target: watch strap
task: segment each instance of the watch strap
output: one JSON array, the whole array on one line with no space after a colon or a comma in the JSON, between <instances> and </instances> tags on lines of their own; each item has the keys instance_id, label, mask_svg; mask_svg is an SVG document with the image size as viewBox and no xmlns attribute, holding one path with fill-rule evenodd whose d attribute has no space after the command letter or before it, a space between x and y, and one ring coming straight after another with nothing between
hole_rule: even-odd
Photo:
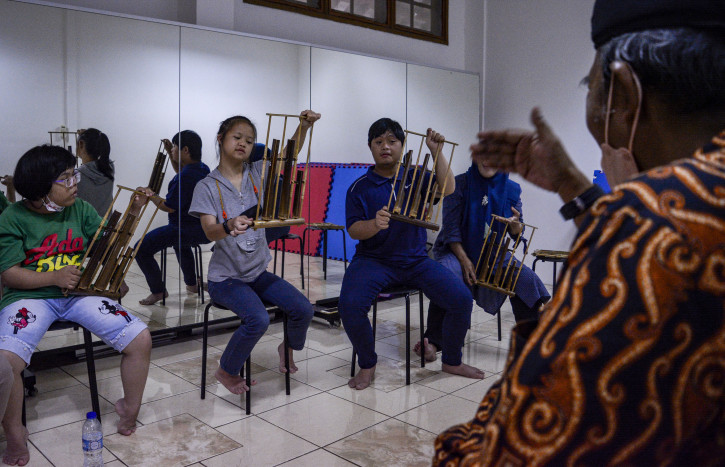
<instances>
[{"instance_id":1,"label":"watch strap","mask_svg":"<svg viewBox=\"0 0 725 467\"><path fill-rule=\"evenodd\" d=\"M594 184L582 193L561 207L559 211L562 216L565 220L570 220L580 215L590 208L598 198L599 199L604 193L603 189L598 185Z\"/></svg>"}]
</instances>

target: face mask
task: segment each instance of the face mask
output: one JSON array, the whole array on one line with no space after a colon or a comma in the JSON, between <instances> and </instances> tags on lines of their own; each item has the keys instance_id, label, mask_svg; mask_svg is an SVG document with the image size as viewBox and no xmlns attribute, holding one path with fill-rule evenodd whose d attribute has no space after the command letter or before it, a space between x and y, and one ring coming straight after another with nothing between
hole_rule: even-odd
<instances>
[{"instance_id":1,"label":"face mask","mask_svg":"<svg viewBox=\"0 0 725 467\"><path fill-rule=\"evenodd\" d=\"M632 152L632 148L641 109L642 93L640 82L636 74L632 70L632 74L637 91L637 106L627 148L614 148L609 145L609 125L613 98L614 82L614 78L610 79L605 122L605 132L604 136L605 142L601 145L602 157L601 164L610 185L613 187L627 180L640 172Z\"/></svg>"},{"instance_id":2,"label":"face mask","mask_svg":"<svg viewBox=\"0 0 725 467\"><path fill-rule=\"evenodd\" d=\"M65 207L59 205L51 200L46 195L45 199L41 199L43 205L48 211L53 212L61 212L63 211Z\"/></svg>"}]
</instances>

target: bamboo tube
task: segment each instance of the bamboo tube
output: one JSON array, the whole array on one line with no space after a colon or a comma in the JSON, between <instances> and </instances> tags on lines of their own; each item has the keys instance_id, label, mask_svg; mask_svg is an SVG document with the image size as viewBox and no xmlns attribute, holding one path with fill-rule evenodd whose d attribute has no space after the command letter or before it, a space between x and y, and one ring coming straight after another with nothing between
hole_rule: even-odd
<instances>
[{"instance_id":1,"label":"bamboo tube","mask_svg":"<svg viewBox=\"0 0 725 467\"><path fill-rule=\"evenodd\" d=\"M405 198L406 198L404 207L401 214L407 216L409 211L408 209L410 204L411 199L415 186L419 166L420 158L420 152L419 152L415 163L412 178L410 189L407 192ZM401 181L404 185L405 180Z\"/></svg>"},{"instance_id":2,"label":"bamboo tube","mask_svg":"<svg viewBox=\"0 0 725 467\"><path fill-rule=\"evenodd\" d=\"M413 203L408 215L413 218L418 218L418 209L419 209L423 186L425 181L425 176L427 169L427 165L430 158L430 154L426 153L423 164L421 170L421 175L418 182L416 187L415 187ZM428 191L430 187L433 173L431 171L431 175L429 178ZM426 192L426 199L428 192L427 190Z\"/></svg>"},{"instance_id":3,"label":"bamboo tube","mask_svg":"<svg viewBox=\"0 0 725 467\"><path fill-rule=\"evenodd\" d=\"M401 183L399 187L394 206L392 212L399 214L401 211L401 207L404 194L405 187L405 183L407 179L412 160L412 149L404 156L405 163L405 167Z\"/></svg>"}]
</instances>

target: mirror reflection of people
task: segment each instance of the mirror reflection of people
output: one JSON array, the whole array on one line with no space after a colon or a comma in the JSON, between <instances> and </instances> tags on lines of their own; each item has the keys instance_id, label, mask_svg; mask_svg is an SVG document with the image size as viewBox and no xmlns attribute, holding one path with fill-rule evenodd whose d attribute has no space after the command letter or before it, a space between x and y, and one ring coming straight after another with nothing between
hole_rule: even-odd
<instances>
[{"instance_id":1,"label":"mirror reflection of people","mask_svg":"<svg viewBox=\"0 0 725 467\"><path fill-rule=\"evenodd\" d=\"M169 223L147 233L138 251L135 260L146 278L151 294L138 302L142 305L152 305L168 296L168 292L164 287L164 283L159 265L155 258L156 253L169 247L173 248L179 263L187 293L197 293L199 288L192 246L209 243L198 219L188 213L193 193L197 183L209 174L209 168L202 160L202 140L195 131L185 130L175 134L171 141L162 140L169 154L171 165L177 173L169 183L166 198L161 197L146 186L145 190L151 201L161 210L168 213Z\"/></svg>"},{"instance_id":2,"label":"mirror reflection of people","mask_svg":"<svg viewBox=\"0 0 725 467\"><path fill-rule=\"evenodd\" d=\"M498 313L507 295L485 287L475 285L477 279L475 266L479 259L485 238L492 225L501 245L505 224L507 234L514 240L523 233L521 191L520 185L509 178L507 173L487 168L480 162L474 161L468 171L455 177L455 191L444 199L441 229L433 248L434 258L455 274L471 288L475 301L486 312L493 315ZM550 295L542 281L528 266L522 265L510 303L517 323L529 320L538 320L539 307L550 299ZM425 332L424 351L427 361L435 360L443 338L442 325L446 311L434 302L430 302ZM515 257L511 263L511 254L506 251L500 264L514 271L522 264ZM490 263L494 272L498 266L494 259L495 255L491 255ZM499 215L504 221L492 223L492 215ZM417 355L421 356L421 346L419 342L414 349Z\"/></svg>"},{"instance_id":3,"label":"mirror reflection of people","mask_svg":"<svg viewBox=\"0 0 725 467\"><path fill-rule=\"evenodd\" d=\"M618 166L612 193L597 198L597 189L574 164L538 110L531 115L535 131L506 130L481 132L472 156L490 167L517 172L529 181L559 194L565 204L561 213L578 220L579 230L552 300L545 307L537 326L517 325L511 337L511 352L500 380L486 393L473 421L447 429L436 441L435 465L459 465L474 459L480 465L725 465L725 228L725 9L722 1L596 0L592 20L592 37L597 51L588 78L586 121L605 158L614 156L607 147L630 154L606 167ZM636 173L631 173L630 157L636 163Z\"/></svg>"},{"instance_id":4,"label":"mirror reflection of people","mask_svg":"<svg viewBox=\"0 0 725 467\"><path fill-rule=\"evenodd\" d=\"M264 145L256 143L257 131L251 120L243 116L234 116L222 121L217 134L219 166L195 188L190 212L199 217L208 239L215 242L207 276L209 295L214 302L231 310L243 320L241 326L234 332L220 359L220 365L215 374L216 379L233 394L240 394L250 389L240 374L241 368L256 344L266 331L271 320L264 303L272 303L288 315L289 368L292 374L297 371L292 352L304 349L307 331L313 315L313 309L308 299L291 284L266 270L271 258L264 228L252 230L253 217L261 195L261 178L264 165ZM299 138L298 147L302 148L309 129L321 116L310 110L301 111L299 127L292 133L291 140ZM284 343L279 343L279 371L286 372L284 360Z\"/></svg>"},{"instance_id":5,"label":"mirror reflection of people","mask_svg":"<svg viewBox=\"0 0 725 467\"><path fill-rule=\"evenodd\" d=\"M81 175L81 180L78 185L78 197L90 203L101 216L105 215L113 199L115 167L113 162L110 158L110 142L106 134L95 128L90 128L82 131L78 138L77 145L77 155L83 163L79 168Z\"/></svg>"},{"instance_id":6,"label":"mirror reflection of people","mask_svg":"<svg viewBox=\"0 0 725 467\"><path fill-rule=\"evenodd\" d=\"M26 465L29 459L27 443L28 431L22 424L23 388L22 371L30 361L35 348L51 324L58 319L66 319L78 323L101 338L105 343L123 354L120 371L124 394L114 405L119 418L117 430L122 435L133 434L148 373L151 344L150 334L145 324L125 310L118 302L99 296L73 294L81 276L80 261L102 220L93 207L77 197L77 185L81 177L75 166L76 158L63 147L44 145L30 149L18 161L14 174L14 181L18 192L24 199L11 205L0 216L0 270L5 288L0 307L0 353L13 367L14 381L2 423L8 444L2 461L10 465ZM147 198L136 195L130 212L138 215ZM63 292L64 288L70 292L66 297Z\"/></svg>"},{"instance_id":7,"label":"mirror reflection of people","mask_svg":"<svg viewBox=\"0 0 725 467\"><path fill-rule=\"evenodd\" d=\"M426 229L409 223L393 221L387 207L394 185L396 194L401 183L413 186L422 176L425 184L431 172L409 170L407 180L402 180L404 171L400 170L396 179L396 167L402 155L405 134L399 123L389 118L382 118L372 124L368 133L368 143L375 165L351 185L346 195L346 224L349 236L359 241L355 254L345 274L340 292L339 311L345 330L358 357L359 371L347 384L358 391L367 388L373 380L378 360L375 351L375 343L368 313L373 302L383 289L398 285L419 288L434 302L443 307L446 313L442 325L442 370L446 372L472 378L483 378L483 372L462 362L462 347L469 327L472 307L472 296L465 284L441 264L429 258L426 251ZM445 183L446 194L453 193L455 186L454 177L449 172L446 157L438 157L435 169L440 178L436 181L441 187ZM425 140L431 155L435 153L446 138L429 128Z\"/></svg>"}]
</instances>

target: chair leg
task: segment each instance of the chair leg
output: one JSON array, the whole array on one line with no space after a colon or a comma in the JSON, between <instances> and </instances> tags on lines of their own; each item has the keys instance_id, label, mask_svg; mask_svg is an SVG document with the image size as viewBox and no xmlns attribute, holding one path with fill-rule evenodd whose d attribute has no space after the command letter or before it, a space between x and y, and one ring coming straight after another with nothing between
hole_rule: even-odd
<instances>
[{"instance_id":1,"label":"chair leg","mask_svg":"<svg viewBox=\"0 0 725 467\"><path fill-rule=\"evenodd\" d=\"M282 255L281 274L281 278L284 278L285 262L286 243L285 239L282 239Z\"/></svg>"},{"instance_id":2,"label":"chair leg","mask_svg":"<svg viewBox=\"0 0 725 467\"><path fill-rule=\"evenodd\" d=\"M207 358L208 330L208 326L209 310L214 303L210 300L210 302L205 308L203 322L203 329L202 336L203 340L202 355L201 382L201 399L205 399L206 374Z\"/></svg>"},{"instance_id":3,"label":"chair leg","mask_svg":"<svg viewBox=\"0 0 725 467\"><path fill-rule=\"evenodd\" d=\"M328 236L328 231L326 230L322 230L323 240L323 279L326 280L327 276L327 266Z\"/></svg>"},{"instance_id":4,"label":"chair leg","mask_svg":"<svg viewBox=\"0 0 725 467\"><path fill-rule=\"evenodd\" d=\"M419 308L420 330L420 341L421 349L421 367L424 368L425 366L425 358L424 335L424 329L425 331L424 322L423 292L420 290L418 291L419 297Z\"/></svg>"},{"instance_id":5,"label":"chair leg","mask_svg":"<svg viewBox=\"0 0 725 467\"><path fill-rule=\"evenodd\" d=\"M410 385L410 327L410 294L406 292L405 296L406 308L406 344L405 342L406 350L406 385Z\"/></svg>"},{"instance_id":6,"label":"chair leg","mask_svg":"<svg viewBox=\"0 0 725 467\"><path fill-rule=\"evenodd\" d=\"M246 414L250 416L251 410L251 393L252 389L251 368L251 354L247 359L245 364L246 368L246 382L248 389L245 395L245 406ZM243 366L242 371L245 370Z\"/></svg>"},{"instance_id":7,"label":"chair leg","mask_svg":"<svg viewBox=\"0 0 725 467\"><path fill-rule=\"evenodd\" d=\"M557 263L555 260L553 263L553 280L552 278L553 286L553 291L557 290L556 289L557 279Z\"/></svg>"},{"instance_id":8,"label":"chair leg","mask_svg":"<svg viewBox=\"0 0 725 467\"><path fill-rule=\"evenodd\" d=\"M344 269L346 272L347 264L346 245L346 239L345 230L343 229L339 231L342 233L343 255L344 265Z\"/></svg>"},{"instance_id":9,"label":"chair leg","mask_svg":"<svg viewBox=\"0 0 725 467\"><path fill-rule=\"evenodd\" d=\"M161 257L160 266L163 282L164 290L162 296L163 296L162 301L162 305L165 306L165 298L167 288L166 285L167 260L167 252L165 247L161 251Z\"/></svg>"},{"instance_id":10,"label":"chair leg","mask_svg":"<svg viewBox=\"0 0 725 467\"><path fill-rule=\"evenodd\" d=\"M285 375L285 379L286 395L290 395L290 372L289 355L288 336L288 332L287 327L288 321L287 314L283 312L283 337L284 363L286 371Z\"/></svg>"},{"instance_id":11,"label":"chair leg","mask_svg":"<svg viewBox=\"0 0 725 467\"><path fill-rule=\"evenodd\" d=\"M83 328L85 352L86 354L86 359L92 403L93 410L95 411L99 420L101 419L99 399L96 377L94 354L91 332L84 328Z\"/></svg>"},{"instance_id":12,"label":"chair leg","mask_svg":"<svg viewBox=\"0 0 725 467\"><path fill-rule=\"evenodd\" d=\"M197 271L196 275L197 281L198 294L201 299L201 303L204 304L205 300L203 285L203 272L202 251L200 245L197 245L194 249Z\"/></svg>"},{"instance_id":13,"label":"chair leg","mask_svg":"<svg viewBox=\"0 0 725 467\"><path fill-rule=\"evenodd\" d=\"M300 274L302 278L302 288L304 291L304 252L302 247L300 250ZM307 228L306 227L303 231L302 235L301 242L304 247L306 240L306 238Z\"/></svg>"},{"instance_id":14,"label":"chair leg","mask_svg":"<svg viewBox=\"0 0 725 467\"><path fill-rule=\"evenodd\" d=\"M499 310L497 314L498 316L497 320L498 322L498 341L501 341L501 311Z\"/></svg>"},{"instance_id":15,"label":"chair leg","mask_svg":"<svg viewBox=\"0 0 725 467\"><path fill-rule=\"evenodd\" d=\"M274 257L273 274L277 275L276 274L277 264L277 258L278 244L278 240L275 240L274 243Z\"/></svg>"}]
</instances>

